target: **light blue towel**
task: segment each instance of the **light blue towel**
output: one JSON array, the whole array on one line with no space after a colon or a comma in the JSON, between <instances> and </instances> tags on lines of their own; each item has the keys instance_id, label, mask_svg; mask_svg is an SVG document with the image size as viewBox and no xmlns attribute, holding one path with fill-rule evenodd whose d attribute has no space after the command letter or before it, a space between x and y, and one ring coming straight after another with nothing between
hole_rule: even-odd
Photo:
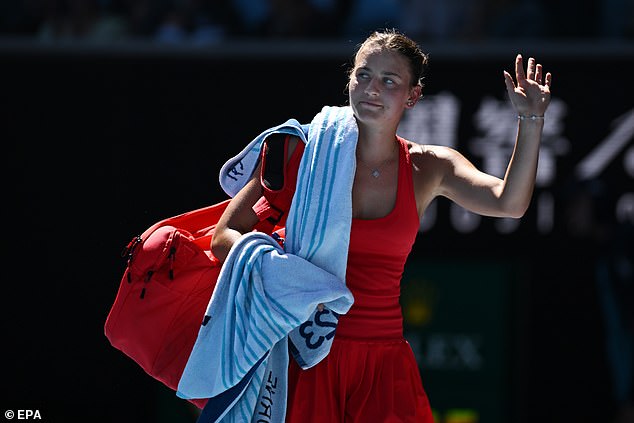
<instances>
[{"instance_id":1,"label":"light blue towel","mask_svg":"<svg viewBox=\"0 0 634 423\"><path fill-rule=\"evenodd\" d=\"M211 398L205 409L206 413L214 416L204 422L239 422L258 421L257 412L268 413L269 422L283 422L286 408L286 387L288 364L287 334L307 319L319 303L325 303L338 313L346 313L352 304L352 295L339 278L303 259L284 252L271 236L259 232L251 232L241 237L232 248L221 270L217 284L205 314L205 320L179 383L177 395L182 398ZM263 411L261 405L268 396L273 406Z\"/></svg>"},{"instance_id":2,"label":"light blue towel","mask_svg":"<svg viewBox=\"0 0 634 423\"><path fill-rule=\"evenodd\" d=\"M274 133L283 133L298 136L305 144L307 140L308 125L301 125L296 119L289 119L284 123L268 129L261 133L241 150L238 154L228 160L222 167L219 174L219 182L222 188L230 197L234 197L240 190L250 179L258 164L263 141L270 135Z\"/></svg>"},{"instance_id":3,"label":"light blue towel","mask_svg":"<svg viewBox=\"0 0 634 423\"><path fill-rule=\"evenodd\" d=\"M282 252L270 236L259 233L247 233L236 242L224 264L206 314L206 324L202 326L176 393L182 398L211 398L201 417L206 422L258 421L263 416L271 422L284 422L286 408L287 344L300 366L307 368L315 365L328 354L334 336L338 315L347 312L354 300L344 284L351 219L351 194L354 175L357 134L356 122L349 107L325 107L311 122L306 139L303 127L293 120L265 131L221 168L220 183L229 195L235 195L250 178L257 164L262 142L272 132L287 132L298 136L307 144L300 166L296 192L288 215L286 231L286 255ZM315 309L320 302L327 308L320 312Z\"/></svg>"},{"instance_id":4,"label":"light blue towel","mask_svg":"<svg viewBox=\"0 0 634 423\"><path fill-rule=\"evenodd\" d=\"M337 276L345 281L352 214L352 187L356 165L356 146L358 138L358 128L351 108L326 106L315 117L310 125L307 142L300 166L296 189L286 223L286 250L303 258ZM310 319L290 333L291 349L298 364L305 369L314 366L329 353L339 316L326 308L323 312L315 310Z\"/></svg>"}]
</instances>

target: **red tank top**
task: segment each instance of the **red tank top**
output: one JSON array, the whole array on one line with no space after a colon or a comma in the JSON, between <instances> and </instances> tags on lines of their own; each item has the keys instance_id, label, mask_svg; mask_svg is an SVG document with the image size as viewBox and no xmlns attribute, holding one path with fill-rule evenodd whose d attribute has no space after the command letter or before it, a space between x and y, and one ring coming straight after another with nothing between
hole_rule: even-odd
<instances>
[{"instance_id":1,"label":"red tank top","mask_svg":"<svg viewBox=\"0 0 634 423\"><path fill-rule=\"evenodd\" d=\"M397 194L394 208L388 215L375 219L353 219L352 223L346 275L346 284L353 294L355 302L348 313L341 316L335 335L351 338L381 340L386 339L399 339L403 337L402 314L400 303L400 283L406 260L412 248L419 229L419 222L413 186L412 169L407 143L404 139L397 137L400 145Z\"/></svg>"}]
</instances>

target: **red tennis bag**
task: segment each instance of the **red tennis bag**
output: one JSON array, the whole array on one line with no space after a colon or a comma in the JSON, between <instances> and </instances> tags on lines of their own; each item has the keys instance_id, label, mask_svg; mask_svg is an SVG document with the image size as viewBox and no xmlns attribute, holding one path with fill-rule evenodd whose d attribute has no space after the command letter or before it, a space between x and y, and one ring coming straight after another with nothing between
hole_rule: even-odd
<instances>
[{"instance_id":1,"label":"red tennis bag","mask_svg":"<svg viewBox=\"0 0 634 423\"><path fill-rule=\"evenodd\" d=\"M140 235L134 237L124 249L123 255L128 261L114 301L104 326L106 336L112 345L134 360L150 375L175 391L194 345L207 307L221 269L221 264L211 251L211 242L216 224L229 203L228 199L223 202L164 219L151 226ZM254 209L261 221L254 228L276 236L284 231L281 225L285 222L285 212L290 206L296 179L296 168L281 189L273 190L264 185L264 195ZM190 401L202 409L207 399ZM263 148L263 170L266 158L264 152ZM299 157L304 148L297 148Z\"/></svg>"},{"instance_id":2,"label":"red tennis bag","mask_svg":"<svg viewBox=\"0 0 634 423\"><path fill-rule=\"evenodd\" d=\"M175 391L196 339L201 322L221 268L220 262L210 253L210 243L215 225L230 200L226 201L169 218L156 223L131 241L124 250L127 263L116 297L105 323L105 334L113 346L119 349L135 361L149 374Z\"/></svg>"}]
</instances>

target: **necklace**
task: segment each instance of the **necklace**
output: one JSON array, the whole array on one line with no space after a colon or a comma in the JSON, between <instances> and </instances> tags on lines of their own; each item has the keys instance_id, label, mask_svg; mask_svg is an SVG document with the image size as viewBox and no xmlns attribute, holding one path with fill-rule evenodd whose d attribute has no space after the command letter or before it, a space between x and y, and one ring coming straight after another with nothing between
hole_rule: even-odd
<instances>
[{"instance_id":1,"label":"necklace","mask_svg":"<svg viewBox=\"0 0 634 423\"><path fill-rule=\"evenodd\" d=\"M376 179L380 177L382 168L392 159L392 155L390 152L390 156L379 164L379 165L375 167L371 167L366 164L366 163L359 159L357 161L359 162L369 170L370 170L370 175L374 178Z\"/></svg>"}]
</instances>

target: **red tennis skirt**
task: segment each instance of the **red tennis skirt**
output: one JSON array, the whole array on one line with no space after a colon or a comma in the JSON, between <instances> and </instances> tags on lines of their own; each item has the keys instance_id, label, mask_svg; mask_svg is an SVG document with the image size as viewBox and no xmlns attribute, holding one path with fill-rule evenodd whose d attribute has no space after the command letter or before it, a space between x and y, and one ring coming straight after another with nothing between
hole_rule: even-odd
<instances>
[{"instance_id":1,"label":"red tennis skirt","mask_svg":"<svg viewBox=\"0 0 634 423\"><path fill-rule=\"evenodd\" d=\"M286 423L308 423L313 422L344 423L374 423L403 422L430 423L434 422L428 399L423 387L418 367L409 343L405 340L369 341L344 338L336 336L328 356L315 366L303 371L292 358L289 371L289 386L287 416Z\"/></svg>"}]
</instances>

